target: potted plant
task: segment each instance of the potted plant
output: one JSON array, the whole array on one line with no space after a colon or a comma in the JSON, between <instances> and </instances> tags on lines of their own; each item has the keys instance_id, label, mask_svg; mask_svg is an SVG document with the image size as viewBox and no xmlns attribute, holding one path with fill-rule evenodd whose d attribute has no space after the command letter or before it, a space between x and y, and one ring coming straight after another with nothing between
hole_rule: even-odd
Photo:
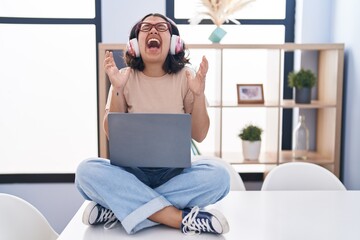
<instances>
[{"instance_id":1,"label":"potted plant","mask_svg":"<svg viewBox=\"0 0 360 240\"><path fill-rule=\"evenodd\" d=\"M261 145L261 135L263 131L261 128L255 125L249 124L244 127L240 132L238 136L240 137L242 141L243 155L245 160L256 160L259 158Z\"/></svg>"},{"instance_id":2,"label":"potted plant","mask_svg":"<svg viewBox=\"0 0 360 240\"><path fill-rule=\"evenodd\" d=\"M316 77L314 73L311 70L307 69L302 69L298 72L294 71L289 73L288 76L288 86L294 88L295 88L295 101L296 103L300 103L307 104L311 102L311 88L315 86L316 82Z\"/></svg>"}]
</instances>

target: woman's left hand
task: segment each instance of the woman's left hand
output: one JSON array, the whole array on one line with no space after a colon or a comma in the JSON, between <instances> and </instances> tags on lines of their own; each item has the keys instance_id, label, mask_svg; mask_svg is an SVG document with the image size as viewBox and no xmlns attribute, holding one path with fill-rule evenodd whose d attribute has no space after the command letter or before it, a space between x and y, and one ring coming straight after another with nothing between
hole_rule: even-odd
<instances>
[{"instance_id":1,"label":"woman's left hand","mask_svg":"<svg viewBox=\"0 0 360 240\"><path fill-rule=\"evenodd\" d=\"M204 94L205 88L205 84L206 76L208 69L208 62L205 56L203 56L202 59L202 61L198 70L196 73L195 77L194 77L189 73L191 72L186 71L186 75L189 87L192 92L195 96L202 96L200 95Z\"/></svg>"}]
</instances>

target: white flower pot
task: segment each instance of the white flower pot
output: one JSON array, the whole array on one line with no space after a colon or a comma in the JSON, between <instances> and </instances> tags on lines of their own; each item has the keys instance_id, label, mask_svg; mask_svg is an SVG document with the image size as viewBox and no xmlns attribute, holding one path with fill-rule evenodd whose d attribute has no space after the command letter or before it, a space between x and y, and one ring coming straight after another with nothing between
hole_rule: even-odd
<instances>
[{"instance_id":1,"label":"white flower pot","mask_svg":"<svg viewBox=\"0 0 360 240\"><path fill-rule=\"evenodd\" d=\"M245 160L258 160L259 158L261 145L261 141L255 141L253 142L249 141L245 141L243 140L242 142L243 156Z\"/></svg>"}]
</instances>

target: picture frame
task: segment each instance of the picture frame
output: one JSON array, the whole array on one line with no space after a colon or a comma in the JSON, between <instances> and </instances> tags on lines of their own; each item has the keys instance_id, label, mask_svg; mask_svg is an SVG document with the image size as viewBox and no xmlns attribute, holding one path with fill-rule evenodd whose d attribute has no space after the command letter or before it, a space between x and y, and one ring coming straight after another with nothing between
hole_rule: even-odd
<instances>
[{"instance_id":1,"label":"picture frame","mask_svg":"<svg viewBox=\"0 0 360 240\"><path fill-rule=\"evenodd\" d=\"M264 103L264 101L263 84L237 84L237 88L238 104L260 104Z\"/></svg>"}]
</instances>

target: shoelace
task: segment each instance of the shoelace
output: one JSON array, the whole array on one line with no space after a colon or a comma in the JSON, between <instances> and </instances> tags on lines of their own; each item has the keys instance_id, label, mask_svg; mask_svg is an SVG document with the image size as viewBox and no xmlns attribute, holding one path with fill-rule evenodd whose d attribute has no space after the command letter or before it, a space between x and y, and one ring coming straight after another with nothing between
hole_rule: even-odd
<instances>
[{"instance_id":1,"label":"shoelace","mask_svg":"<svg viewBox=\"0 0 360 240\"><path fill-rule=\"evenodd\" d=\"M110 229L114 227L117 224L118 220L114 214L110 209L102 208L101 207L100 215L97 220L98 223L100 223L104 222L104 229Z\"/></svg>"},{"instance_id":2,"label":"shoelace","mask_svg":"<svg viewBox=\"0 0 360 240\"><path fill-rule=\"evenodd\" d=\"M192 210L183 218L182 222L183 226L183 232L190 235L199 234L202 232L214 232L214 231L211 227L209 221L209 219L198 219L196 218L200 210L199 207L196 206L192 208Z\"/></svg>"},{"instance_id":3,"label":"shoelace","mask_svg":"<svg viewBox=\"0 0 360 240\"><path fill-rule=\"evenodd\" d=\"M112 228L115 227L118 222L118 220L114 215L113 218L109 219L104 225L104 229L105 229L107 230Z\"/></svg>"}]
</instances>

